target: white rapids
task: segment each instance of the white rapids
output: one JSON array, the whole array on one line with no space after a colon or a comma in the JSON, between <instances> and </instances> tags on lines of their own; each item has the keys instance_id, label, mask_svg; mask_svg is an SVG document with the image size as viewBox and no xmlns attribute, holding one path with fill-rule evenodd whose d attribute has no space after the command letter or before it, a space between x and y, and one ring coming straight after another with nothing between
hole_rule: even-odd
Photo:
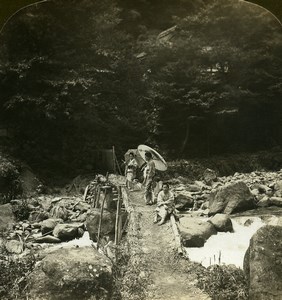
<instances>
[{"instance_id":1,"label":"white rapids","mask_svg":"<svg viewBox=\"0 0 282 300\"><path fill-rule=\"evenodd\" d=\"M85 231L82 237L77 239L77 238L67 242L57 243L59 244L53 244L52 246L48 245L48 248L45 249L45 252L51 252L58 249L63 248L70 248L83 247L92 246L96 246L96 243L95 243L90 239L88 231Z\"/></svg>"},{"instance_id":2,"label":"white rapids","mask_svg":"<svg viewBox=\"0 0 282 300\"><path fill-rule=\"evenodd\" d=\"M249 217L239 217L232 219L232 221L234 232L219 232L215 235L211 236L207 241L203 247L199 248L191 247L193 248L185 248L188 256L191 261L195 261L200 263L204 266L207 267L214 264L232 264L240 268L243 268L244 255L249 245L250 240L254 233L262 226L266 225L261 218L257 217L247 216Z\"/></svg>"}]
</instances>

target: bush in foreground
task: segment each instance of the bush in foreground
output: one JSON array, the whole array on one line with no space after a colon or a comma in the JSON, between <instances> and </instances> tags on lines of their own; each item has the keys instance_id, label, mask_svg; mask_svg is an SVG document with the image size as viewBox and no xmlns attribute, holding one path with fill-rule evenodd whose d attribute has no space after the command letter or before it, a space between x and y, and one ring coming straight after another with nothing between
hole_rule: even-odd
<instances>
[{"instance_id":1,"label":"bush in foreground","mask_svg":"<svg viewBox=\"0 0 282 300\"><path fill-rule=\"evenodd\" d=\"M219 300L243 300L248 299L248 293L246 279L243 270L240 269L232 265L212 265L199 274L198 275L198 287L200 288L210 295L212 299Z\"/></svg>"},{"instance_id":2,"label":"bush in foreground","mask_svg":"<svg viewBox=\"0 0 282 300\"><path fill-rule=\"evenodd\" d=\"M8 255L0 254L0 299L5 300L12 300L16 299L20 300L22 299L26 299L25 294L25 290L27 282L27 277L32 271L34 267L36 261L34 256L32 255L27 256L20 259L12 257Z\"/></svg>"}]
</instances>

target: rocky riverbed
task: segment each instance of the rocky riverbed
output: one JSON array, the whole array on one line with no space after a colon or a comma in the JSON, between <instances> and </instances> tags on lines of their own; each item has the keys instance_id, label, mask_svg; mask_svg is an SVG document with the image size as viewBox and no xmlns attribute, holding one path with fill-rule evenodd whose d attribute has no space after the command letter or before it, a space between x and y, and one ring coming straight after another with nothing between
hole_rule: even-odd
<instances>
[{"instance_id":1,"label":"rocky riverbed","mask_svg":"<svg viewBox=\"0 0 282 300\"><path fill-rule=\"evenodd\" d=\"M207 169L200 180L192 182L184 177L167 178L176 197L176 206L179 213L179 220L178 225L183 245L186 247L189 259L203 263L206 267L212 264L232 263L243 268L243 259L251 238L257 230L267 224L276 228L281 228L282 221L282 170L275 172L254 172L246 174L236 173L232 176L220 177L212 170ZM61 256L59 252L68 247L74 249L88 247L93 247L97 234L100 212L100 208L93 208L82 188L81 193L49 195L35 194L24 199L16 199L5 205L1 205L0 216L0 228L4 233L0 241L2 251L14 256L23 257L31 253L37 253L47 267L51 262L45 256L54 251L60 251L56 254ZM94 254L89 270L101 268L101 265L95 266L94 261L101 259L108 263L106 254L112 259L111 244L115 223L115 211L106 207L102 227L102 235L108 237L102 241L107 249L108 253ZM72 262L79 263L80 251L76 250L75 254L68 254ZM34 298L38 296L37 283L33 283ZM240 249L240 254L234 252L232 245ZM112 198L116 198L116 190L112 189ZM113 181L121 182L121 178L112 177ZM101 289L100 293L105 287L99 285L99 280L95 282ZM21 217L22 221L17 221L15 217ZM66 265L72 263L66 259ZM39 276L30 276L35 280ZM99 273L91 273L100 277ZM276 254L276 261L280 261ZM251 254L253 250L248 250ZM84 299L88 299L86 294Z\"/></svg>"}]
</instances>

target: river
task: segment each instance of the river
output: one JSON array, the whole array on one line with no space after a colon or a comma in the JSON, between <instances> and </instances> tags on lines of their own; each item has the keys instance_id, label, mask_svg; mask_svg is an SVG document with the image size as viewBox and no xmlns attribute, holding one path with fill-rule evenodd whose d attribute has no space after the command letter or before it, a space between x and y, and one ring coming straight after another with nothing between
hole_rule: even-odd
<instances>
[{"instance_id":1,"label":"river","mask_svg":"<svg viewBox=\"0 0 282 300\"><path fill-rule=\"evenodd\" d=\"M207 267L213 264L233 264L240 268L243 268L244 255L249 245L250 240L254 233L261 227L268 224L271 225L281 225L282 208L278 208L270 207L272 208L267 208L250 211L240 214L235 215L231 217L234 232L219 232L209 238L203 247L199 248L185 248L188 256L190 260L198 262Z\"/></svg>"}]
</instances>

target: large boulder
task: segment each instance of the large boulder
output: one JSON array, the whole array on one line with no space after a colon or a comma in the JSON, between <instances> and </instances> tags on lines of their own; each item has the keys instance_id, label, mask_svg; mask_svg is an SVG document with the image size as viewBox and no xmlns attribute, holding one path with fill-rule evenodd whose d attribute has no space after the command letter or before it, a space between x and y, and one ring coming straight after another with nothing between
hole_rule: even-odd
<instances>
[{"instance_id":1,"label":"large boulder","mask_svg":"<svg viewBox=\"0 0 282 300\"><path fill-rule=\"evenodd\" d=\"M222 212L226 214L230 214L236 212L251 209L255 207L255 200L253 195L247 185L241 181L237 181L239 182L232 183L224 186L215 191L210 194L209 203L210 215L214 215L214 214Z\"/></svg>"},{"instance_id":2,"label":"large boulder","mask_svg":"<svg viewBox=\"0 0 282 300\"><path fill-rule=\"evenodd\" d=\"M179 229L181 237L182 242L185 248L186 247L202 247L210 236L217 233L217 232L214 226L210 223L206 221L199 218L189 217L184 217L180 219L179 225Z\"/></svg>"},{"instance_id":3,"label":"large boulder","mask_svg":"<svg viewBox=\"0 0 282 300\"><path fill-rule=\"evenodd\" d=\"M180 211L187 210L188 208L192 208L194 203L194 199L190 193L189 194L185 193L179 193L175 198L175 207Z\"/></svg>"},{"instance_id":4,"label":"large boulder","mask_svg":"<svg viewBox=\"0 0 282 300\"><path fill-rule=\"evenodd\" d=\"M45 234L52 233L57 224L62 223L62 220L60 219L56 219L50 218L46 220L45 219L42 223L41 221L41 230L42 234Z\"/></svg>"},{"instance_id":5,"label":"large boulder","mask_svg":"<svg viewBox=\"0 0 282 300\"><path fill-rule=\"evenodd\" d=\"M233 230L232 222L229 216L225 214L216 214L216 215L212 217L209 221L210 223L214 225L217 230L217 231L222 232L232 232Z\"/></svg>"},{"instance_id":6,"label":"large boulder","mask_svg":"<svg viewBox=\"0 0 282 300\"><path fill-rule=\"evenodd\" d=\"M71 240L75 238L78 238L82 236L84 231L83 230L84 224L82 223L78 224L57 224L53 231L53 235L58 238L62 241L66 241Z\"/></svg>"},{"instance_id":7,"label":"large boulder","mask_svg":"<svg viewBox=\"0 0 282 300\"><path fill-rule=\"evenodd\" d=\"M282 274L282 226L274 226L268 225L259 229L251 238L250 245L245 255L244 264L244 270L247 276L249 284L249 300L282 299L282 286L281 282Z\"/></svg>"},{"instance_id":8,"label":"large boulder","mask_svg":"<svg viewBox=\"0 0 282 300\"><path fill-rule=\"evenodd\" d=\"M31 300L61 300L78 299L82 300L111 299L111 293L113 280L112 275L112 266L110 260L92 247L84 247L82 248L66 248L57 250L46 256L36 267L29 277L28 282L28 298Z\"/></svg>"},{"instance_id":9,"label":"large boulder","mask_svg":"<svg viewBox=\"0 0 282 300\"><path fill-rule=\"evenodd\" d=\"M86 221L85 224L87 231L88 229L89 235L91 240L95 241L97 240L97 236L98 230L101 211L101 210L97 208L92 208L87 215ZM101 233L100 231L101 236L106 235L113 233L114 233L115 227L115 220L116 218L115 213L113 213L105 209L104 208L101 224Z\"/></svg>"},{"instance_id":10,"label":"large boulder","mask_svg":"<svg viewBox=\"0 0 282 300\"><path fill-rule=\"evenodd\" d=\"M0 205L0 231L4 231L7 230L12 227L15 220L15 217L13 213L12 206L11 204L3 204L5 205Z\"/></svg>"},{"instance_id":11,"label":"large boulder","mask_svg":"<svg viewBox=\"0 0 282 300\"><path fill-rule=\"evenodd\" d=\"M270 205L272 205L282 207L282 197L272 197L269 199Z\"/></svg>"},{"instance_id":12,"label":"large boulder","mask_svg":"<svg viewBox=\"0 0 282 300\"><path fill-rule=\"evenodd\" d=\"M274 187L274 192L275 190L274 196L278 197L282 197L282 180L278 180L280 181L275 182Z\"/></svg>"}]
</instances>

